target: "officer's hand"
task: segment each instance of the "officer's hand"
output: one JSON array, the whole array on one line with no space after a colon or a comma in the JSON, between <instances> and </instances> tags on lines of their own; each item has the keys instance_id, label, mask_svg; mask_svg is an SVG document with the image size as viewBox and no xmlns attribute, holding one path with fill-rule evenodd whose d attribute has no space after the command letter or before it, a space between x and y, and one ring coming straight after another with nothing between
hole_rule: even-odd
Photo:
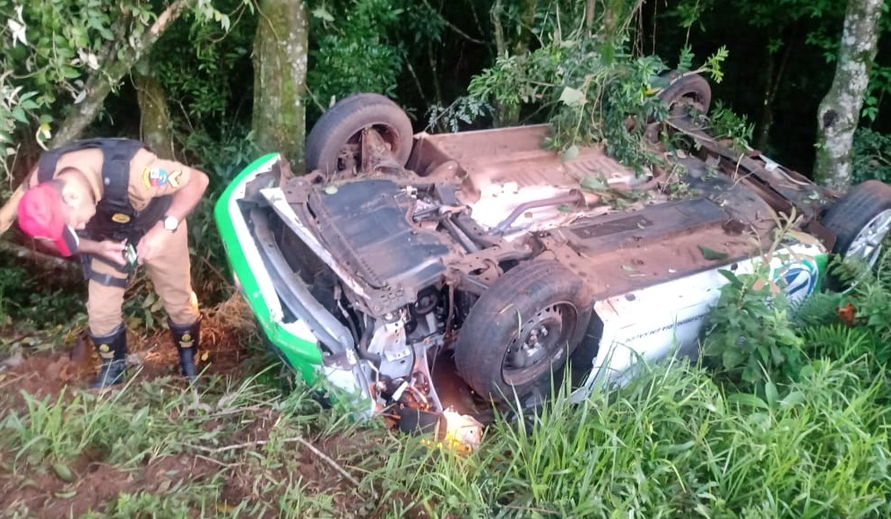
<instances>
[{"instance_id":1,"label":"officer's hand","mask_svg":"<svg viewBox=\"0 0 891 519\"><path fill-rule=\"evenodd\" d=\"M121 241L105 240L97 243L95 252L93 254L100 256L122 266L127 266L127 261L124 256L124 251L126 247L126 241Z\"/></svg>"},{"instance_id":2,"label":"officer's hand","mask_svg":"<svg viewBox=\"0 0 891 519\"><path fill-rule=\"evenodd\" d=\"M140 264L150 261L163 251L167 240L172 234L163 228L160 223L150 229L142 238L136 246L137 257Z\"/></svg>"}]
</instances>

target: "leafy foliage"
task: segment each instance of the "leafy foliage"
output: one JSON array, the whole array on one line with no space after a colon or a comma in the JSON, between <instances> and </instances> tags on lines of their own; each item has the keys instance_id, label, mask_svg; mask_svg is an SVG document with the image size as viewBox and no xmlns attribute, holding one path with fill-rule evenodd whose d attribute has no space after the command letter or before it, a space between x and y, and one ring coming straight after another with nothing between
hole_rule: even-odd
<instances>
[{"instance_id":1,"label":"leafy foliage","mask_svg":"<svg viewBox=\"0 0 891 519\"><path fill-rule=\"evenodd\" d=\"M579 145L603 144L611 155L631 166L639 169L657 160L644 140L644 130L648 122L666 117L666 109L657 94L671 83L662 73L669 68L656 56L635 57L610 46L608 53L603 43L577 31L565 39L554 38L529 54L498 57L494 65L473 77L468 88L468 100L453 106L459 109L466 107L496 106L506 110L515 110L528 103L546 110L553 130L548 144L570 158L577 154ZM727 57L727 49L721 48L695 72L709 72L717 82L721 79L720 63ZM686 47L681 57L681 67L690 68L693 56Z\"/></svg>"},{"instance_id":2,"label":"leafy foliage","mask_svg":"<svg viewBox=\"0 0 891 519\"><path fill-rule=\"evenodd\" d=\"M891 253L886 252L878 263L875 272L863 272L854 283L853 287L849 294L848 301L854 306L858 321L878 338L877 343L881 345L886 354L891 358L891 313L889 309L891 305Z\"/></svg>"},{"instance_id":3,"label":"leafy foliage","mask_svg":"<svg viewBox=\"0 0 891 519\"><path fill-rule=\"evenodd\" d=\"M84 451L103 454L102 463L136 475L164 458L213 459L213 473L190 479L187 471L168 472L172 492L156 492L157 482L149 477L146 490L129 488L84 517L180 514L200 510L229 517L276 515L296 517L406 517L419 510L432 517L687 517L884 517L891 513L889 466L887 371L868 355L871 344L859 328L823 327L808 336L820 353L797 380L761 396L717 382L710 371L678 359L641 367L641 374L624 388L596 393L578 404L570 403L565 385L560 397L513 421L499 420L488 429L480 450L463 456L423 436L392 435L375 424L355 424L313 402L305 386L286 396L256 376L230 382L211 376L197 398L157 378L108 394L67 392L58 398L23 397L24 406L0 408L0 447L13 473L26 476L76 465ZM298 444L286 441L304 437L359 480L359 485L318 484L306 467L335 473ZM34 501L19 500L10 513L35 516ZM245 497L233 502L234 480L248 481Z\"/></svg>"},{"instance_id":4,"label":"leafy foliage","mask_svg":"<svg viewBox=\"0 0 891 519\"><path fill-rule=\"evenodd\" d=\"M737 114L723 103L718 100L710 110L708 116L709 126L711 135L718 139L727 139L731 141L734 148L741 151L745 149L751 141L754 129L754 124L750 123L746 117Z\"/></svg>"},{"instance_id":5,"label":"leafy foliage","mask_svg":"<svg viewBox=\"0 0 891 519\"><path fill-rule=\"evenodd\" d=\"M706 337L704 344L704 355L708 358L717 360L730 377L761 388L771 380L793 380L797 378L802 366L802 339L795 333L788 306L781 292L771 289L775 286L769 281L765 270L750 274L737 275L729 271L721 270L730 283L722 287L718 303L709 314L705 323Z\"/></svg>"},{"instance_id":6,"label":"leafy foliage","mask_svg":"<svg viewBox=\"0 0 891 519\"><path fill-rule=\"evenodd\" d=\"M233 11L234 23L228 22L226 27L215 24L202 23L202 18L196 14L188 14L178 21L152 49L151 58L153 72L163 84L174 115L186 135L199 131L218 132L221 124L240 114L249 116L250 105L243 106L244 94L251 92L252 78L249 73L251 46L257 20L248 14L248 9L241 0L218 0L219 7Z\"/></svg>"},{"instance_id":7,"label":"leafy foliage","mask_svg":"<svg viewBox=\"0 0 891 519\"><path fill-rule=\"evenodd\" d=\"M310 33L319 35L310 51L310 64L307 75L308 86L320 108L327 108L331 100L341 98L357 92L378 92L395 98L397 83L405 68L407 58L413 46L421 46L428 41L437 41L443 28L442 18L426 4L405 0L324 0L311 10Z\"/></svg>"},{"instance_id":8,"label":"leafy foliage","mask_svg":"<svg viewBox=\"0 0 891 519\"><path fill-rule=\"evenodd\" d=\"M59 0L43 2L28 2L20 0L1 0L0 15L6 22L0 29L0 37L11 47L0 55L0 67L4 72L0 78L0 90L3 94L3 124L0 128L0 143L4 148L4 158L14 154L14 122L25 127L35 122L41 125L39 137L49 138L49 125L64 104L73 104L82 99L84 81L91 71L99 69L102 55L116 38L115 32L127 28L129 17L118 22L116 27L109 2L101 0L82 2ZM132 19L148 22L152 13L144 2L124 1L120 7L132 13ZM137 35L147 27L144 23L135 23L129 27Z\"/></svg>"},{"instance_id":9,"label":"leafy foliage","mask_svg":"<svg viewBox=\"0 0 891 519\"><path fill-rule=\"evenodd\" d=\"M883 134L868 128L859 128L855 134L853 145L853 162L852 179L853 183L859 183L873 178L887 182L891 181L891 134Z\"/></svg>"},{"instance_id":10,"label":"leafy foliage","mask_svg":"<svg viewBox=\"0 0 891 519\"><path fill-rule=\"evenodd\" d=\"M6 23L0 27L0 37L12 44L0 57L0 115L4 116L0 128L0 152L5 168L17 152L18 129L28 136L37 127L33 135L42 148L51 137L53 123L71 113L89 94L87 87L91 78L101 77L105 72L104 68L130 50L140 51L139 42L169 3L134 1L89 0L85 2L70 0L53 0L38 2L19 0L0 0L0 16ZM229 16L216 9L212 0L198 0L186 3L201 23L211 20L226 28L230 23ZM251 5L247 0L241 0L243 5Z\"/></svg>"},{"instance_id":11,"label":"leafy foliage","mask_svg":"<svg viewBox=\"0 0 891 519\"><path fill-rule=\"evenodd\" d=\"M34 268L30 271L18 259L4 253L0 257L0 329L14 322L20 327L24 329L32 325L43 327L50 327L71 322L82 308L80 301L80 287L71 285L63 280L47 280L46 276L40 277L34 275Z\"/></svg>"}]
</instances>

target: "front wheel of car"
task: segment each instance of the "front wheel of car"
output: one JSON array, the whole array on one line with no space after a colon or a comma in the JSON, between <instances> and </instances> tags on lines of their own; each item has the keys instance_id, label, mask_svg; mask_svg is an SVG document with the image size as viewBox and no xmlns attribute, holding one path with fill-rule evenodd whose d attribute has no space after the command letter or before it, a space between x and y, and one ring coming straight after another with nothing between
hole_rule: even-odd
<instances>
[{"instance_id":1,"label":"front wheel of car","mask_svg":"<svg viewBox=\"0 0 891 519\"><path fill-rule=\"evenodd\" d=\"M876 180L870 180L857 185L829 209L821 222L837 236L833 252L847 259L859 259L872 268L881 256L883 242L891 229L891 186Z\"/></svg>"},{"instance_id":2,"label":"front wheel of car","mask_svg":"<svg viewBox=\"0 0 891 519\"><path fill-rule=\"evenodd\" d=\"M555 387L560 384L567 359L581 342L592 313L592 303L586 287L580 278L556 261L531 261L519 265L499 278L475 303L461 329L455 348L455 361L460 375L478 395L494 401L517 401L524 403L531 398L541 399L549 393L552 382Z\"/></svg>"},{"instance_id":3,"label":"front wheel of car","mask_svg":"<svg viewBox=\"0 0 891 519\"><path fill-rule=\"evenodd\" d=\"M411 152L413 132L411 122L400 106L382 95L370 93L362 93L341 100L331 108L316 122L307 138L305 159L308 172L319 170L332 179L362 173L368 173L377 168L401 169L406 163Z\"/></svg>"}]
</instances>

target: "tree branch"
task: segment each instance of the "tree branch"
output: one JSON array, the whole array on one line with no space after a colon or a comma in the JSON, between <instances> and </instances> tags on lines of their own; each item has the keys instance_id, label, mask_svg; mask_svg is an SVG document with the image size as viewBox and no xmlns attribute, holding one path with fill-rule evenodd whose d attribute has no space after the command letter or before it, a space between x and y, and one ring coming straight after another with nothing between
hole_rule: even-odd
<instances>
[{"instance_id":1,"label":"tree branch","mask_svg":"<svg viewBox=\"0 0 891 519\"><path fill-rule=\"evenodd\" d=\"M176 0L163 11L149 29L136 40L132 46L125 44L126 28L130 18L123 17L116 22L116 32L120 32L101 67L92 73L87 80L85 87L86 96L77 109L68 116L60 126L51 142L52 147L63 145L77 138L99 113L108 95L112 90L130 70L143 54L147 52L160 36L182 13L189 0ZM120 45L124 48L119 52L115 52L115 48Z\"/></svg>"},{"instance_id":2,"label":"tree branch","mask_svg":"<svg viewBox=\"0 0 891 519\"><path fill-rule=\"evenodd\" d=\"M281 443L289 443L296 442L301 444L345 478L357 487L361 486L359 481L348 472L335 461L303 438L299 437L281 439ZM271 440L257 440L215 448L210 448L198 445L189 445L189 447L206 452L210 454L214 454L260 446L270 443Z\"/></svg>"},{"instance_id":3,"label":"tree branch","mask_svg":"<svg viewBox=\"0 0 891 519\"><path fill-rule=\"evenodd\" d=\"M81 270L79 264L70 260L40 252L31 248L4 240L0 240L0 252L8 253L19 258L23 258L32 264L35 264L45 270L51 270L62 271L65 275L79 276Z\"/></svg>"}]
</instances>

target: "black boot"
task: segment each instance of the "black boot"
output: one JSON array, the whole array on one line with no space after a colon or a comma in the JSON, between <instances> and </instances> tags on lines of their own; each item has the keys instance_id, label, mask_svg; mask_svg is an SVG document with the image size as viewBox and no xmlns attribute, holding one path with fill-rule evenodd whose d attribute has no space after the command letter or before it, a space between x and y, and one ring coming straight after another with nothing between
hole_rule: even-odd
<instances>
[{"instance_id":1,"label":"black boot","mask_svg":"<svg viewBox=\"0 0 891 519\"><path fill-rule=\"evenodd\" d=\"M185 326L176 324L168 320L174 343L178 350L181 375L190 382L193 382L197 376L198 372L196 364L196 357L200 342L200 320L190 325Z\"/></svg>"},{"instance_id":2,"label":"black boot","mask_svg":"<svg viewBox=\"0 0 891 519\"><path fill-rule=\"evenodd\" d=\"M91 336L102 362L98 375L90 385L94 389L107 387L121 383L124 378L125 372L127 348L126 343L126 329L122 323L113 333L103 336Z\"/></svg>"}]
</instances>

